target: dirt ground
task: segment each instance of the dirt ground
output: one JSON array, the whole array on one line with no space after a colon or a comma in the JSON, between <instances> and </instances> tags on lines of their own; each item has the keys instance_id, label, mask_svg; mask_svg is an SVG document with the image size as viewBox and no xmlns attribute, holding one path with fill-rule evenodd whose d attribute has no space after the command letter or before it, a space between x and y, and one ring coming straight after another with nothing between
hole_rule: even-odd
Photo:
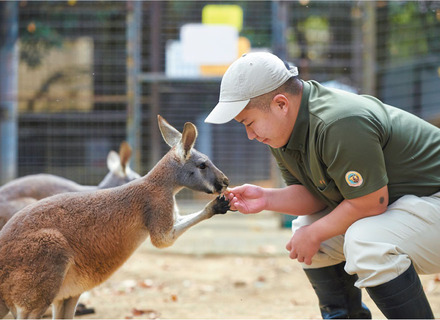
<instances>
[{"instance_id":1,"label":"dirt ground","mask_svg":"<svg viewBox=\"0 0 440 320\"><path fill-rule=\"evenodd\" d=\"M299 264L289 259L284 247L290 236L290 229L280 227L280 216L272 213L246 216L236 213L230 213L225 216L217 216L196 226L181 237L172 247L160 250L153 247L148 239L123 266L105 283L82 296L81 300L86 306L95 308L95 313L80 317L94 319L273 319L315 319L320 318L316 297ZM440 282L435 280L435 275L422 276L422 281L436 316L440 318ZM364 291L364 302L370 307L374 318L385 318Z\"/></svg>"},{"instance_id":2,"label":"dirt ground","mask_svg":"<svg viewBox=\"0 0 440 320\"><path fill-rule=\"evenodd\" d=\"M265 257L225 255L219 256L200 256L163 253L153 253L143 247L114 277L99 287L84 295L83 300L87 306L95 308L96 314L79 317L94 319L263 319L316 319L320 318L317 302L311 287L297 264L291 263L281 256L269 256ZM440 288L432 282L433 277L425 277L422 282L429 287L433 286L428 296L436 315L440 317ZM364 291L364 301L370 308L375 319L384 318Z\"/></svg>"},{"instance_id":3,"label":"dirt ground","mask_svg":"<svg viewBox=\"0 0 440 320\"><path fill-rule=\"evenodd\" d=\"M273 214L263 214L247 216L236 213L232 213L225 216L217 216L196 226L183 235L172 247L160 250L153 247L148 239L125 264L108 281L81 296L80 302L96 311L92 314L76 317L82 319L319 319L320 315L315 295L298 263L289 259L284 247L290 235L290 229L280 227L279 215ZM440 282L435 280L435 275L421 277L436 316L440 318ZM364 301L370 308L375 319L384 318L364 291Z\"/></svg>"}]
</instances>

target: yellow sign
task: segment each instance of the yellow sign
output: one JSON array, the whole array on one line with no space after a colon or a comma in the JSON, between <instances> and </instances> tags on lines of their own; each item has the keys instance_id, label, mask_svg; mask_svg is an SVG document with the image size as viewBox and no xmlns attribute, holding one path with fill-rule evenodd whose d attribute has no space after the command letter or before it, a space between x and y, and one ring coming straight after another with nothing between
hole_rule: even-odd
<instances>
[{"instance_id":1,"label":"yellow sign","mask_svg":"<svg viewBox=\"0 0 440 320\"><path fill-rule=\"evenodd\" d=\"M222 5L208 4L210 5L205 5L202 11L202 24L223 24L230 25L237 28L240 33L243 25L243 11L241 7L237 5Z\"/></svg>"}]
</instances>

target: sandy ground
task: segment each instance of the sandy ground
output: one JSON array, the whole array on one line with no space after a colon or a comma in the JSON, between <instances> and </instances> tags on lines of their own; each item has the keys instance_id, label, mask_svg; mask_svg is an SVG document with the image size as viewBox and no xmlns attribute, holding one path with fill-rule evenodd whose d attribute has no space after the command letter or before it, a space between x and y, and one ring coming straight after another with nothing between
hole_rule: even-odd
<instances>
[{"instance_id":1,"label":"sandy ground","mask_svg":"<svg viewBox=\"0 0 440 320\"><path fill-rule=\"evenodd\" d=\"M312 289L298 263L289 259L284 247L290 235L290 230L279 227L280 219L278 215L269 213L247 216L236 213L230 213L225 216L217 216L196 226L185 234L170 248L160 250L153 247L148 239L133 255L109 280L82 296L80 300L88 307L94 308L95 313L78 317L82 319L315 319L320 318L317 300ZM422 276L422 280L436 316L440 318L440 283L432 276ZM364 291L364 302L371 308L374 319L384 318Z\"/></svg>"},{"instance_id":2,"label":"sandy ground","mask_svg":"<svg viewBox=\"0 0 440 320\"><path fill-rule=\"evenodd\" d=\"M229 256L198 256L163 253L152 253L142 249L109 281L85 295L83 300L87 306L95 308L96 314L79 317L98 319L108 318L119 319L317 319L321 318L313 290L297 264L290 263L283 257ZM436 286L427 294L436 316L440 317L440 289ZM364 301L370 308L375 319L383 319L384 317L364 291ZM425 277L422 281L429 287L433 278Z\"/></svg>"}]
</instances>

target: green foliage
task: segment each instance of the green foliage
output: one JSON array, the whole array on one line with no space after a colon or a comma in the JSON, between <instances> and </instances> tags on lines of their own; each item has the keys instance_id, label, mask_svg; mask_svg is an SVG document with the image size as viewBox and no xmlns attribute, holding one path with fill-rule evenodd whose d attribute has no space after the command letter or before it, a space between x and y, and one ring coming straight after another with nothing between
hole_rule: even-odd
<instances>
[{"instance_id":1,"label":"green foliage","mask_svg":"<svg viewBox=\"0 0 440 320\"><path fill-rule=\"evenodd\" d=\"M436 15L437 10L422 10L419 3L414 1L409 1L404 3L397 1L388 3L389 17L390 21L389 28L389 49L390 57L394 60L408 60L432 53L435 49L433 43L440 42L436 34L437 39L432 39L432 35L428 30L435 30L439 31L440 23Z\"/></svg>"},{"instance_id":2,"label":"green foliage","mask_svg":"<svg viewBox=\"0 0 440 320\"><path fill-rule=\"evenodd\" d=\"M21 11L26 12L25 19L21 19L20 23L21 27L19 36L20 40L20 59L26 63L29 67L34 68L40 65L44 57L51 49L61 47L63 43L64 38L71 36L73 30L80 27L88 18L105 26L111 26L113 19L116 15L122 14L125 7L125 2L119 1L73 1L41 1L23 2ZM88 12L86 18L77 12ZM45 13L43 16L41 12Z\"/></svg>"},{"instance_id":3,"label":"green foliage","mask_svg":"<svg viewBox=\"0 0 440 320\"><path fill-rule=\"evenodd\" d=\"M56 47L62 47L62 37L57 31L41 22L36 23L30 22L26 31L22 34L20 38L21 42L20 53L20 59L26 62L29 67L34 68L41 64L42 60L45 55L51 48Z\"/></svg>"}]
</instances>

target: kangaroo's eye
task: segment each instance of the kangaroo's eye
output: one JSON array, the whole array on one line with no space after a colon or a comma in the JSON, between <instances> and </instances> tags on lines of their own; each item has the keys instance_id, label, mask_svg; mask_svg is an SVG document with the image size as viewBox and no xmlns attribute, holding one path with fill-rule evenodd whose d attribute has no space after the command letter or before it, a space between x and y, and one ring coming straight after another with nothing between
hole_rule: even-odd
<instances>
[{"instance_id":1,"label":"kangaroo's eye","mask_svg":"<svg viewBox=\"0 0 440 320\"><path fill-rule=\"evenodd\" d=\"M206 169L207 165L206 167L206 163L202 163L198 165L198 168L204 170L202 169Z\"/></svg>"}]
</instances>

